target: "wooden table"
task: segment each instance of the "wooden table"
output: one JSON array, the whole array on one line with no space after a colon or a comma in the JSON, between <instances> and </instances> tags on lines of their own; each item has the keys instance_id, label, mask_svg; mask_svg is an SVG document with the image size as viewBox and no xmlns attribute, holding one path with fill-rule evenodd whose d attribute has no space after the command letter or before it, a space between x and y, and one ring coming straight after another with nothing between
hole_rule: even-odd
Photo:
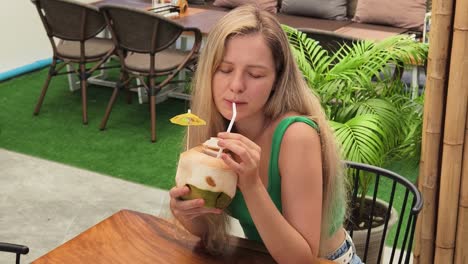
<instances>
[{"instance_id":1,"label":"wooden table","mask_svg":"<svg viewBox=\"0 0 468 264\"><path fill-rule=\"evenodd\" d=\"M187 264L250 263L254 264L259 263L265 264L276 263L263 245L251 240L230 236L225 250L222 255L214 256L207 253L201 245L200 239L182 230L175 224L163 219L147 214L129 210L121 210L32 262L32 264L108 264L153 264L164 263ZM333 264L334 262L324 259L319 259L313 264Z\"/></svg>"},{"instance_id":2,"label":"wooden table","mask_svg":"<svg viewBox=\"0 0 468 264\"><path fill-rule=\"evenodd\" d=\"M89 263L97 264L106 263L118 264L167 263L187 264L234 263L275 263L262 244L231 236L224 255L214 256L207 254L201 246L199 238L182 231L174 224L154 216L129 210L121 210L67 242L34 261L33 264L51 264L58 263L62 264Z\"/></svg>"}]
</instances>

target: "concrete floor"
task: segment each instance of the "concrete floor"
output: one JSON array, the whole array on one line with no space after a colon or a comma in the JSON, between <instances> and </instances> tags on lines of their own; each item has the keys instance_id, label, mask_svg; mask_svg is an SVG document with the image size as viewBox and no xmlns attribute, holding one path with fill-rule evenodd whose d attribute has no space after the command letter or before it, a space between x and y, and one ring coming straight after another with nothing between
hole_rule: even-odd
<instances>
[{"instance_id":1,"label":"concrete floor","mask_svg":"<svg viewBox=\"0 0 468 264\"><path fill-rule=\"evenodd\" d=\"M121 209L130 209L166 218L172 218L168 205L169 199L167 191L129 182L115 178L53 162L5 150L0 148L0 241L27 245L30 249L30 253L21 257L21 263L28 263L48 252ZM14 263L14 254L0 252L0 263ZM244 236L240 227L234 221L231 233L235 235Z\"/></svg>"}]
</instances>

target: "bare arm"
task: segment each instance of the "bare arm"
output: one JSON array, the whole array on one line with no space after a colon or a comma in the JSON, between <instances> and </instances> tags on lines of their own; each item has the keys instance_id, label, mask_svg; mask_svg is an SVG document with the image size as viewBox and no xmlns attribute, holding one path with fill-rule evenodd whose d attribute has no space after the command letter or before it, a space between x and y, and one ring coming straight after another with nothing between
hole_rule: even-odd
<instances>
[{"instance_id":1,"label":"bare arm","mask_svg":"<svg viewBox=\"0 0 468 264\"><path fill-rule=\"evenodd\" d=\"M249 182L239 187L243 193L247 206L258 231L270 253L278 263L314 263L317 259L319 249L322 203L322 170L320 140L316 131L304 123L294 123L287 130L282 141L279 159L279 166L281 175L283 216L277 209L268 194L256 171L257 175L249 175Z\"/></svg>"}]
</instances>

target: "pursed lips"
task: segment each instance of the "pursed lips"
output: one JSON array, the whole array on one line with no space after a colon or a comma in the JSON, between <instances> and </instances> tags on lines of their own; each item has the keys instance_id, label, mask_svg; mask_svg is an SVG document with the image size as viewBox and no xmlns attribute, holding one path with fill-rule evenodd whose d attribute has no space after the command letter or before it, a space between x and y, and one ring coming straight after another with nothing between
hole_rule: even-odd
<instances>
[{"instance_id":1,"label":"pursed lips","mask_svg":"<svg viewBox=\"0 0 468 264\"><path fill-rule=\"evenodd\" d=\"M236 105L246 104L246 102L235 100L224 99L227 103L232 104L232 103L236 103Z\"/></svg>"}]
</instances>

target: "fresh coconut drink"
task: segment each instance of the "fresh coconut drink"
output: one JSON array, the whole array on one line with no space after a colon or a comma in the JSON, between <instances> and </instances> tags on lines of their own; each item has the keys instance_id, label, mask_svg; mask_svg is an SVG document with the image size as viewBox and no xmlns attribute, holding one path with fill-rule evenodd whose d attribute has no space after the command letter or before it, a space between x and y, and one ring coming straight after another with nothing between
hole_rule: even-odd
<instances>
[{"instance_id":1,"label":"fresh coconut drink","mask_svg":"<svg viewBox=\"0 0 468 264\"><path fill-rule=\"evenodd\" d=\"M216 138L212 138L201 145L193 148L181 153L179 160L176 176L176 184L178 187L187 186L190 188L190 193L182 198L186 200L200 198L204 199L206 207L224 209L230 204L236 192L237 180L237 174L232 171L221 158L217 158L218 147Z\"/></svg>"},{"instance_id":2,"label":"fresh coconut drink","mask_svg":"<svg viewBox=\"0 0 468 264\"><path fill-rule=\"evenodd\" d=\"M205 207L224 209L230 204L236 192L237 180L237 174L230 169L220 157L223 151L218 145L218 139L213 137L201 145L188 150L188 140L187 143L187 151L181 153L176 174L176 185L179 187L188 186L191 193L181 198L186 200L199 198L203 198L205 202ZM176 124L188 126L187 133L187 137L189 137L190 125L204 125L205 121L194 115L189 110L188 113L171 118L171 122ZM226 132L230 132L236 117L236 103L232 103L232 117Z\"/></svg>"}]
</instances>

